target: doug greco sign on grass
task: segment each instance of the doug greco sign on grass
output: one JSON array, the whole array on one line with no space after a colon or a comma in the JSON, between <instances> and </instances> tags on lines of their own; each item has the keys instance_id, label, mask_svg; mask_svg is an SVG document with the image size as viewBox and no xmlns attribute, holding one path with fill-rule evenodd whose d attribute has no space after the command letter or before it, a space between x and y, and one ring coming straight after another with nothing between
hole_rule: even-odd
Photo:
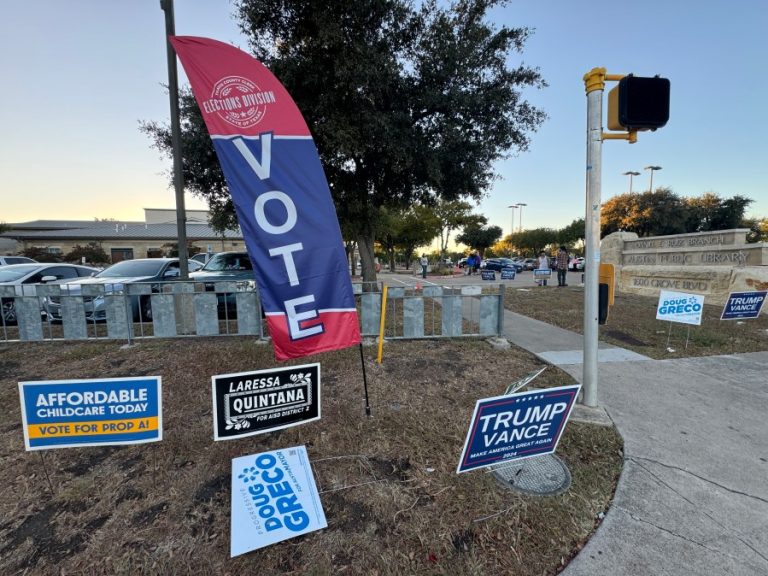
<instances>
[{"instance_id":1,"label":"doug greco sign on grass","mask_svg":"<svg viewBox=\"0 0 768 576\"><path fill-rule=\"evenodd\" d=\"M700 325L702 317L704 296L696 294L683 293L667 291L661 291L657 307L657 312L656 319L687 324Z\"/></svg>"},{"instance_id":2,"label":"doug greco sign on grass","mask_svg":"<svg viewBox=\"0 0 768 576\"><path fill-rule=\"evenodd\" d=\"M232 459L231 490L231 553L232 557L294 537L324 528L327 524L305 447L300 446Z\"/></svg>"},{"instance_id":3,"label":"doug greco sign on grass","mask_svg":"<svg viewBox=\"0 0 768 576\"><path fill-rule=\"evenodd\" d=\"M285 368L212 376L212 387L214 423L214 440L223 440L259 434L313 421L320 419L320 363Z\"/></svg>"},{"instance_id":4,"label":"doug greco sign on grass","mask_svg":"<svg viewBox=\"0 0 768 576\"><path fill-rule=\"evenodd\" d=\"M161 377L138 377L109 379L26 382L19 382L19 388L26 450L84 446L143 443L162 440L161 401Z\"/></svg>"},{"instance_id":5,"label":"doug greco sign on grass","mask_svg":"<svg viewBox=\"0 0 768 576\"><path fill-rule=\"evenodd\" d=\"M581 386L573 385L532 391L478 400L472 419L457 473L497 464L503 461L511 461L554 452Z\"/></svg>"}]
</instances>

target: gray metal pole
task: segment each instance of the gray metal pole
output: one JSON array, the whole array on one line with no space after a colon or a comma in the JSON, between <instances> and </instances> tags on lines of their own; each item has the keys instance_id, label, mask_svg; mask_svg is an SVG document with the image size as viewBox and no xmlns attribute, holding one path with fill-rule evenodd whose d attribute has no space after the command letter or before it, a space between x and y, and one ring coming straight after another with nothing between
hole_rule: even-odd
<instances>
[{"instance_id":1,"label":"gray metal pole","mask_svg":"<svg viewBox=\"0 0 768 576\"><path fill-rule=\"evenodd\" d=\"M178 83L176 55L169 40L169 36L175 36L174 6L172 0L160 0L161 7L165 14L165 28L166 38L170 109L173 155L174 186L175 191L177 222L178 250L180 265L180 277L188 280L188 255L186 229L186 215L184 193L184 184L181 148L181 138L179 116Z\"/></svg>"},{"instance_id":2,"label":"gray metal pole","mask_svg":"<svg viewBox=\"0 0 768 576\"><path fill-rule=\"evenodd\" d=\"M587 152L586 175L585 250L585 273L583 378L584 393L582 401L586 406L594 407L598 405L597 391L598 375L598 318L599 298L598 275L600 258L601 167L602 143L602 100L604 88L605 69L596 68L584 76L587 93Z\"/></svg>"}]
</instances>

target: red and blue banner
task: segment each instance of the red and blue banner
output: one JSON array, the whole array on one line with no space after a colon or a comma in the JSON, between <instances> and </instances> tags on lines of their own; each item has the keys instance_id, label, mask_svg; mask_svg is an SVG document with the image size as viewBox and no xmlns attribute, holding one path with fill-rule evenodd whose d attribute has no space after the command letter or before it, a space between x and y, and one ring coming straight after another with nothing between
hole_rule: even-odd
<instances>
[{"instance_id":1,"label":"red and blue banner","mask_svg":"<svg viewBox=\"0 0 768 576\"><path fill-rule=\"evenodd\" d=\"M238 219L254 269L276 357L281 360L347 347L360 342L360 333L352 286L337 217L329 189L312 136L298 108L287 91L272 73L250 55L228 44L205 38L176 36L169 38L184 67L215 148L235 206Z\"/></svg>"}]
</instances>

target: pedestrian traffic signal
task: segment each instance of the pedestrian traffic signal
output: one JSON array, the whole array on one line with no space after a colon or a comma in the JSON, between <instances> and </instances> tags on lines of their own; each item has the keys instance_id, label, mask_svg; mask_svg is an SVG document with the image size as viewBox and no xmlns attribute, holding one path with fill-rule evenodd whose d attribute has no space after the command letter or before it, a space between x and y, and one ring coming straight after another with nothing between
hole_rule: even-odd
<instances>
[{"instance_id":1,"label":"pedestrian traffic signal","mask_svg":"<svg viewBox=\"0 0 768 576\"><path fill-rule=\"evenodd\" d=\"M655 130L666 125L669 117L670 82L667 78L653 77L639 77L631 75L622 77L617 86L609 91L608 102L608 119L607 124L609 130Z\"/></svg>"}]
</instances>

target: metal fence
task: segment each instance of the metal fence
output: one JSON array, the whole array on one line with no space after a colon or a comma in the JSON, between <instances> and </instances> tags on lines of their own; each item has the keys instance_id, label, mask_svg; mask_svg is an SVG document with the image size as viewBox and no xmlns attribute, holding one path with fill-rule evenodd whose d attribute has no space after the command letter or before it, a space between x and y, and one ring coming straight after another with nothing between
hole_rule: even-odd
<instances>
[{"instance_id":1,"label":"metal fence","mask_svg":"<svg viewBox=\"0 0 768 576\"><path fill-rule=\"evenodd\" d=\"M244 287L243 282L225 282L207 283L174 281L167 283L140 283L125 285L78 285L76 290L66 285L0 286L3 311L0 337L6 342L109 339L131 341L135 339L242 335L266 338L266 333L258 290ZM406 339L502 335L504 285L450 287L436 286L388 288L384 332L386 339ZM381 326L383 285L377 282L364 285L360 283L353 284L363 337L377 337ZM6 313L11 307L16 322L6 320Z\"/></svg>"},{"instance_id":2,"label":"metal fence","mask_svg":"<svg viewBox=\"0 0 768 576\"><path fill-rule=\"evenodd\" d=\"M388 287L384 331L385 339L406 339L501 335L503 331L503 314L504 284L479 286L450 286L428 285L421 287ZM375 286L373 290L364 291L362 285L354 285L360 300L361 331L364 336L377 336L380 332L382 305L382 286Z\"/></svg>"}]
</instances>

